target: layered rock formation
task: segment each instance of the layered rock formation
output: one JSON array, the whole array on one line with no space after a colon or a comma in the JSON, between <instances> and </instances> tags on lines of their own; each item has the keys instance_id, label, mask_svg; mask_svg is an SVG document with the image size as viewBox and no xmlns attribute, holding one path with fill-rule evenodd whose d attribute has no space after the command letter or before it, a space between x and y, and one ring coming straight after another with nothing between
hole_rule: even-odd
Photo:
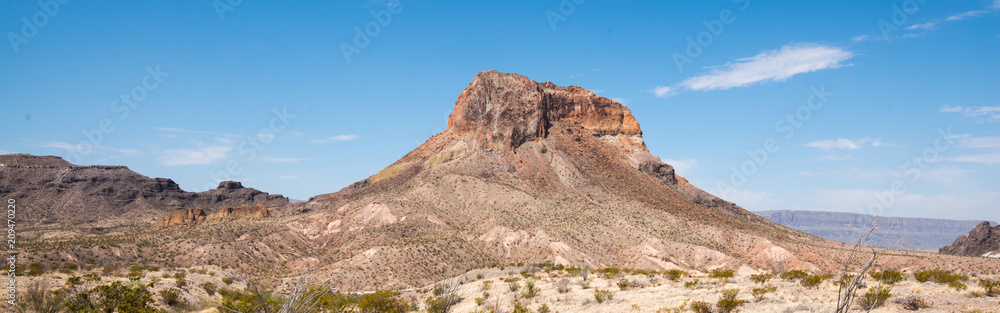
<instances>
[{"instance_id":1,"label":"layered rock formation","mask_svg":"<svg viewBox=\"0 0 1000 313\"><path fill-rule=\"evenodd\" d=\"M230 207L223 208L213 213L207 214L203 208L185 209L177 210L156 220L155 227L159 228L182 227L191 227L203 225L212 225L237 220L250 220L271 217L270 211L262 204L257 204L252 206Z\"/></svg>"},{"instance_id":2,"label":"layered rock formation","mask_svg":"<svg viewBox=\"0 0 1000 313\"><path fill-rule=\"evenodd\" d=\"M992 257L996 258L1000 258L1000 225L992 227L988 221L984 221L966 235L962 235L955 240L953 244L941 248L939 252L945 254Z\"/></svg>"},{"instance_id":3,"label":"layered rock formation","mask_svg":"<svg viewBox=\"0 0 1000 313\"><path fill-rule=\"evenodd\" d=\"M21 207L19 225L30 228L35 226L103 229L120 226L137 226L152 223L155 218L176 210L194 208L217 209L257 204L273 207L289 204L287 198L277 194L273 195L251 188L245 188L238 182L222 182L217 189L200 192L185 192L173 181L166 178L150 178L134 172L123 166L76 166L54 156L35 156L23 154L7 154L0 157L0 194L5 199L15 199Z\"/></svg>"}]
</instances>

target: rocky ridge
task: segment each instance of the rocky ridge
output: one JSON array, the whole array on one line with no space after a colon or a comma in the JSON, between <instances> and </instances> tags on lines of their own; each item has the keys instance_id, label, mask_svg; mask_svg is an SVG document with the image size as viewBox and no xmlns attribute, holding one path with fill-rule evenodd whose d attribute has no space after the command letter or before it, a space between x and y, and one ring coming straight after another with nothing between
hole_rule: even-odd
<instances>
[{"instance_id":1,"label":"rocky ridge","mask_svg":"<svg viewBox=\"0 0 1000 313\"><path fill-rule=\"evenodd\" d=\"M943 247L938 252L946 254L1000 258L1000 224L992 228L990 222L984 221L966 235L959 236L953 244Z\"/></svg>"}]
</instances>

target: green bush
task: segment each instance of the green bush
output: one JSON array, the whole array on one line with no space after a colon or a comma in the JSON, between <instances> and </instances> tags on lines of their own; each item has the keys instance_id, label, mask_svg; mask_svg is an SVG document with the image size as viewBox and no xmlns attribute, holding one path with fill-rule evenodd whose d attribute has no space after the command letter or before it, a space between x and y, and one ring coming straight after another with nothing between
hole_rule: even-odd
<instances>
[{"instance_id":1,"label":"green bush","mask_svg":"<svg viewBox=\"0 0 1000 313\"><path fill-rule=\"evenodd\" d=\"M27 273L28 276L38 276L44 273L45 272L43 264L35 262L36 263L30 263L28 267L29 271Z\"/></svg>"},{"instance_id":2,"label":"green bush","mask_svg":"<svg viewBox=\"0 0 1000 313\"><path fill-rule=\"evenodd\" d=\"M816 275L811 275L809 276L804 278L800 281L800 285L809 289L815 288L816 287L820 285L825 278L824 276Z\"/></svg>"},{"instance_id":3,"label":"green bush","mask_svg":"<svg viewBox=\"0 0 1000 313\"><path fill-rule=\"evenodd\" d=\"M179 278L175 280L175 286L178 288L182 288L186 286L187 282L186 280L182 278Z\"/></svg>"},{"instance_id":4,"label":"green bush","mask_svg":"<svg viewBox=\"0 0 1000 313\"><path fill-rule=\"evenodd\" d=\"M764 297L767 293L772 292L777 290L777 288L772 286L773 287L759 288L754 288L751 290L751 294L758 302L763 300Z\"/></svg>"},{"instance_id":5,"label":"green bush","mask_svg":"<svg viewBox=\"0 0 1000 313\"><path fill-rule=\"evenodd\" d=\"M764 284L772 278L773 278L774 274L772 273L762 273L758 274L752 274L750 277L751 281L755 282L755 283L763 285Z\"/></svg>"},{"instance_id":6,"label":"green bush","mask_svg":"<svg viewBox=\"0 0 1000 313\"><path fill-rule=\"evenodd\" d=\"M65 292L52 292L48 291L48 285L37 282L33 282L17 295L18 299L14 307L14 311L18 313L57 313L64 312L66 304L66 297Z\"/></svg>"},{"instance_id":7,"label":"green bush","mask_svg":"<svg viewBox=\"0 0 1000 313\"><path fill-rule=\"evenodd\" d=\"M87 281L99 281L102 279L101 278L98 274L94 273L90 273L82 275L82 278Z\"/></svg>"},{"instance_id":8,"label":"green bush","mask_svg":"<svg viewBox=\"0 0 1000 313\"><path fill-rule=\"evenodd\" d=\"M695 279L696 280L693 280L685 282L684 287L688 289L695 289L697 288L699 284L699 280Z\"/></svg>"},{"instance_id":9,"label":"green bush","mask_svg":"<svg viewBox=\"0 0 1000 313\"><path fill-rule=\"evenodd\" d=\"M539 291L534 280L528 278L525 282L525 289L521 296L524 298L531 298L535 297L538 293Z\"/></svg>"},{"instance_id":10,"label":"green bush","mask_svg":"<svg viewBox=\"0 0 1000 313\"><path fill-rule=\"evenodd\" d=\"M891 297L891 288L887 286L878 286L869 289L864 295L858 298L857 303L860 307L866 310L871 310L883 306L887 300Z\"/></svg>"},{"instance_id":11,"label":"green bush","mask_svg":"<svg viewBox=\"0 0 1000 313\"><path fill-rule=\"evenodd\" d=\"M666 274L668 278L669 279L673 281L678 281L682 279L687 273L684 271L677 269L667 270Z\"/></svg>"},{"instance_id":12,"label":"green bush","mask_svg":"<svg viewBox=\"0 0 1000 313\"><path fill-rule=\"evenodd\" d=\"M179 303L180 295L178 290L173 288L168 288L159 291L159 294L164 301L168 306L174 306Z\"/></svg>"},{"instance_id":13,"label":"green bush","mask_svg":"<svg viewBox=\"0 0 1000 313\"><path fill-rule=\"evenodd\" d=\"M932 280L936 283L941 284L950 284L954 282L964 281L968 280L968 276L964 275L954 274L947 270L936 268L915 272L913 275L916 280L920 282L926 282Z\"/></svg>"},{"instance_id":14,"label":"green bush","mask_svg":"<svg viewBox=\"0 0 1000 313\"><path fill-rule=\"evenodd\" d=\"M979 279L979 286L984 289L986 296L994 297L1000 294L1000 281L995 281L987 279Z\"/></svg>"},{"instance_id":15,"label":"green bush","mask_svg":"<svg viewBox=\"0 0 1000 313\"><path fill-rule=\"evenodd\" d=\"M224 277L223 279L222 277L222 282L228 285L231 285L233 281L233 279L229 277Z\"/></svg>"},{"instance_id":16,"label":"green bush","mask_svg":"<svg viewBox=\"0 0 1000 313\"><path fill-rule=\"evenodd\" d=\"M690 304L690 306L692 311L698 313L711 313L712 311L711 307L707 302L699 301L695 301Z\"/></svg>"},{"instance_id":17,"label":"green bush","mask_svg":"<svg viewBox=\"0 0 1000 313\"><path fill-rule=\"evenodd\" d=\"M265 291L261 293L260 298L250 293L245 293L236 291L223 290L219 292L222 297L218 311L223 312L255 313L260 312L276 312L280 307L283 299L277 296L271 294ZM259 299L264 299L262 304Z\"/></svg>"},{"instance_id":18,"label":"green bush","mask_svg":"<svg viewBox=\"0 0 1000 313\"><path fill-rule=\"evenodd\" d=\"M856 276L852 274L845 274L840 277L835 283L835 284L839 286L844 287L851 283Z\"/></svg>"},{"instance_id":19,"label":"green bush","mask_svg":"<svg viewBox=\"0 0 1000 313\"><path fill-rule=\"evenodd\" d=\"M413 306L397 299L398 293L393 291L386 291L384 290L362 296L357 302L357 307L360 312L374 312L397 313L403 313L412 310ZM462 299L452 295L450 297L453 305ZM448 312L446 311L432 311L430 306L428 306L428 312ZM339 312L334 310L330 310L330 312Z\"/></svg>"},{"instance_id":20,"label":"green bush","mask_svg":"<svg viewBox=\"0 0 1000 313\"><path fill-rule=\"evenodd\" d=\"M446 295L442 296L436 296L428 297L425 301L425 308L428 313L448 313L452 307L456 304L462 300L459 297L454 295ZM369 311L372 312L381 312L379 311Z\"/></svg>"},{"instance_id":21,"label":"green bush","mask_svg":"<svg viewBox=\"0 0 1000 313\"><path fill-rule=\"evenodd\" d=\"M64 274L68 274L72 273L78 269L80 269L78 265L74 263L65 263L59 270L59 272Z\"/></svg>"},{"instance_id":22,"label":"green bush","mask_svg":"<svg viewBox=\"0 0 1000 313\"><path fill-rule=\"evenodd\" d=\"M76 276L72 276L68 278L65 284L69 286L76 285L80 284L81 278L81 277Z\"/></svg>"},{"instance_id":23,"label":"green bush","mask_svg":"<svg viewBox=\"0 0 1000 313\"><path fill-rule=\"evenodd\" d=\"M613 292L609 290L597 289L594 290L594 295L595 301L599 302L597 303L602 303L613 299Z\"/></svg>"},{"instance_id":24,"label":"green bush","mask_svg":"<svg viewBox=\"0 0 1000 313\"><path fill-rule=\"evenodd\" d=\"M630 285L631 284L629 280L625 278L623 278L617 282L616 285L623 291L627 290L627 289Z\"/></svg>"},{"instance_id":25,"label":"green bush","mask_svg":"<svg viewBox=\"0 0 1000 313\"><path fill-rule=\"evenodd\" d=\"M152 307L152 295L141 285L131 286L127 286L119 282L115 282L110 285L104 285L95 287L91 291L78 294L76 298L67 305L67 309L71 312L89 313L92 312L118 312L141 313L156 313L159 311Z\"/></svg>"},{"instance_id":26,"label":"green bush","mask_svg":"<svg viewBox=\"0 0 1000 313\"><path fill-rule=\"evenodd\" d=\"M206 282L199 285L206 291L206 293L210 296L214 296L216 291L216 285L210 282Z\"/></svg>"},{"instance_id":27,"label":"green bush","mask_svg":"<svg viewBox=\"0 0 1000 313\"><path fill-rule=\"evenodd\" d=\"M880 272L878 271L872 271L869 275L874 279L884 284L893 285L899 282L904 280L904 276L901 272L894 270L888 269Z\"/></svg>"},{"instance_id":28,"label":"green bush","mask_svg":"<svg viewBox=\"0 0 1000 313\"><path fill-rule=\"evenodd\" d=\"M712 278L716 278L725 279L732 278L734 275L734 270L725 270L715 269L710 272L709 277Z\"/></svg>"},{"instance_id":29,"label":"green bush","mask_svg":"<svg viewBox=\"0 0 1000 313\"><path fill-rule=\"evenodd\" d=\"M781 278L785 280L800 280L809 276L809 273L805 271L801 270L793 270L784 273L780 275Z\"/></svg>"},{"instance_id":30,"label":"green bush","mask_svg":"<svg viewBox=\"0 0 1000 313\"><path fill-rule=\"evenodd\" d=\"M949 287L953 288L957 291L962 291L967 289L968 288L966 284L965 283L956 281L949 284Z\"/></svg>"},{"instance_id":31,"label":"green bush","mask_svg":"<svg viewBox=\"0 0 1000 313\"><path fill-rule=\"evenodd\" d=\"M737 299L739 291L738 289L729 289L723 291L721 296L716 305L721 313L726 313L733 312L738 307L744 304L747 301Z\"/></svg>"}]
</instances>

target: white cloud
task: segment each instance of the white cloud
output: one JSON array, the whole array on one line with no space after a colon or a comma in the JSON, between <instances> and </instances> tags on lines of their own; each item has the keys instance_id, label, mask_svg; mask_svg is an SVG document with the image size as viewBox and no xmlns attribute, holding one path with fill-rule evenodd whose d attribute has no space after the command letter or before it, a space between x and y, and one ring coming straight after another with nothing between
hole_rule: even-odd
<instances>
[{"instance_id":1,"label":"white cloud","mask_svg":"<svg viewBox=\"0 0 1000 313\"><path fill-rule=\"evenodd\" d=\"M326 138L309 140L310 142L319 143L324 143L332 141L347 141L352 140L358 138L358 136L354 134L349 134L347 135L338 135Z\"/></svg>"},{"instance_id":2,"label":"white cloud","mask_svg":"<svg viewBox=\"0 0 1000 313\"><path fill-rule=\"evenodd\" d=\"M986 153L970 154L958 155L944 158L947 161L959 162L976 163L989 164L991 165L996 164L1000 164L1000 151L994 151L996 152Z\"/></svg>"},{"instance_id":3,"label":"white cloud","mask_svg":"<svg viewBox=\"0 0 1000 313\"><path fill-rule=\"evenodd\" d=\"M281 157L269 157L267 158L263 158L263 161L269 162L288 163L294 163L304 161L313 160L310 158L303 158Z\"/></svg>"},{"instance_id":4,"label":"white cloud","mask_svg":"<svg viewBox=\"0 0 1000 313\"><path fill-rule=\"evenodd\" d=\"M681 159L683 160L675 159L662 159L663 162L669 164L674 168L676 173L680 174L681 173L685 173L689 170L693 168L697 165L697 161L693 159Z\"/></svg>"},{"instance_id":5,"label":"white cloud","mask_svg":"<svg viewBox=\"0 0 1000 313\"><path fill-rule=\"evenodd\" d=\"M822 156L810 159L813 161L840 161L853 159L851 155L825 155L827 156Z\"/></svg>"},{"instance_id":6,"label":"white cloud","mask_svg":"<svg viewBox=\"0 0 1000 313\"><path fill-rule=\"evenodd\" d=\"M958 146L965 148L1000 148L1000 137L975 137L970 134L962 134L950 137L958 140L959 142Z\"/></svg>"},{"instance_id":7,"label":"white cloud","mask_svg":"<svg viewBox=\"0 0 1000 313\"><path fill-rule=\"evenodd\" d=\"M837 68L843 66L842 62L853 57L853 53L837 47L808 43L786 45L776 50L764 51L752 57L739 59L707 73L686 79L670 89L660 89L666 87L657 87L653 92L659 97L665 96L674 89L705 90L726 89L745 86L760 82L783 81L795 75L819 70Z\"/></svg>"},{"instance_id":8,"label":"white cloud","mask_svg":"<svg viewBox=\"0 0 1000 313\"><path fill-rule=\"evenodd\" d=\"M279 179L298 179L298 176L278 176Z\"/></svg>"},{"instance_id":9,"label":"white cloud","mask_svg":"<svg viewBox=\"0 0 1000 313\"><path fill-rule=\"evenodd\" d=\"M825 149L848 149L852 150L861 148L857 143L852 140L840 138L841 139L829 140L821 140L810 142L806 144L807 147L811 147Z\"/></svg>"},{"instance_id":10,"label":"white cloud","mask_svg":"<svg viewBox=\"0 0 1000 313\"><path fill-rule=\"evenodd\" d=\"M78 152L85 151L89 149L96 149L109 151L129 155L139 155L143 154L142 152L134 149L123 149L113 148L105 146L84 145L72 144L64 142L56 141L51 142L47 142L39 144L40 147L55 148L75 151Z\"/></svg>"},{"instance_id":11,"label":"white cloud","mask_svg":"<svg viewBox=\"0 0 1000 313\"><path fill-rule=\"evenodd\" d=\"M852 150L859 149L864 146L867 145L871 147L904 147L903 145L896 143L886 142L879 139L874 139L866 137L856 140L854 140L841 138L833 140L830 139L813 141L806 144L807 147L826 149L845 149Z\"/></svg>"},{"instance_id":12,"label":"white cloud","mask_svg":"<svg viewBox=\"0 0 1000 313\"><path fill-rule=\"evenodd\" d=\"M627 103L626 99L619 97L614 97L616 98L611 98L611 100L619 103L623 105L627 105Z\"/></svg>"},{"instance_id":13,"label":"white cloud","mask_svg":"<svg viewBox=\"0 0 1000 313\"><path fill-rule=\"evenodd\" d=\"M948 113L960 113L963 115L970 117L977 117L982 116L986 117L986 122L993 122L1000 121L1000 106L984 106L974 107L952 106L943 106L939 112Z\"/></svg>"},{"instance_id":14,"label":"white cloud","mask_svg":"<svg viewBox=\"0 0 1000 313\"><path fill-rule=\"evenodd\" d=\"M852 36L851 40L856 42L860 42L868 40L877 40L876 37L871 36L867 35L861 35L853 37Z\"/></svg>"},{"instance_id":15,"label":"white cloud","mask_svg":"<svg viewBox=\"0 0 1000 313\"><path fill-rule=\"evenodd\" d=\"M905 28L905 29L910 30L918 30L916 29L925 30L932 29L936 28L937 23L935 22L926 22L928 23L916 24L912 25Z\"/></svg>"},{"instance_id":16,"label":"white cloud","mask_svg":"<svg viewBox=\"0 0 1000 313\"><path fill-rule=\"evenodd\" d=\"M199 149L173 149L165 150L161 158L161 164L169 166L203 164L210 164L225 158L231 149L231 146L206 146Z\"/></svg>"},{"instance_id":17,"label":"white cloud","mask_svg":"<svg viewBox=\"0 0 1000 313\"><path fill-rule=\"evenodd\" d=\"M990 12L987 10L975 10L973 11L969 11L953 15L945 19L945 21L958 21L971 17L976 17L978 16Z\"/></svg>"},{"instance_id":18,"label":"white cloud","mask_svg":"<svg viewBox=\"0 0 1000 313\"><path fill-rule=\"evenodd\" d=\"M672 87L666 86L657 86L659 87L655 87L648 92L653 92L656 97L658 97L663 98L677 94L676 93L676 92Z\"/></svg>"}]
</instances>

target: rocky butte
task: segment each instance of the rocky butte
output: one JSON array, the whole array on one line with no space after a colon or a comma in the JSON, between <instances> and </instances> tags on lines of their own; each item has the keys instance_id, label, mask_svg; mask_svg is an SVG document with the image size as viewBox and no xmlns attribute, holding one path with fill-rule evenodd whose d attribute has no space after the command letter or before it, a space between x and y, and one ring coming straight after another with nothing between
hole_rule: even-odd
<instances>
[{"instance_id":1,"label":"rocky butte","mask_svg":"<svg viewBox=\"0 0 1000 313\"><path fill-rule=\"evenodd\" d=\"M968 234L958 237L953 244L941 248L939 252L945 254L973 256L979 256L996 258L1000 258L1000 225L993 227L992 228L989 221L985 221L981 223Z\"/></svg>"}]
</instances>

